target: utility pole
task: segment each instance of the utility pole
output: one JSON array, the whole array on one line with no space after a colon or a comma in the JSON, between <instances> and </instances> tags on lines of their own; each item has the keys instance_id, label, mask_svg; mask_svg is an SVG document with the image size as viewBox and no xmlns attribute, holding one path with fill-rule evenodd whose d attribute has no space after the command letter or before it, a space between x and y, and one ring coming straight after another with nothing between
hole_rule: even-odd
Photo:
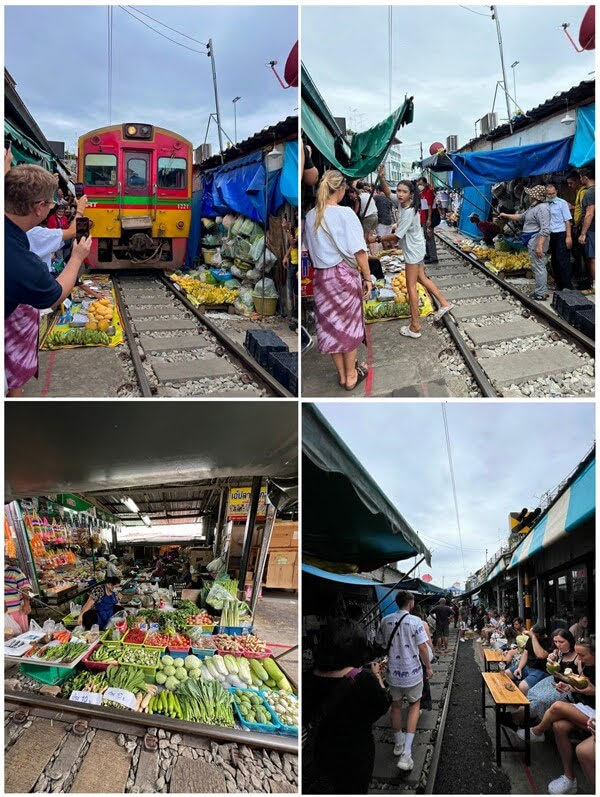
<instances>
[{"instance_id":1,"label":"utility pole","mask_svg":"<svg viewBox=\"0 0 600 797\"><path fill-rule=\"evenodd\" d=\"M388 112L391 117L392 112L392 64L393 42L393 36L392 32L393 28L393 6L388 6L388 38L389 82Z\"/></svg>"},{"instance_id":2,"label":"utility pole","mask_svg":"<svg viewBox=\"0 0 600 797\"><path fill-rule=\"evenodd\" d=\"M505 66L501 30L497 10L497 6L491 6L493 17L496 23L496 27L502 68L503 80L503 87L505 95L506 105L509 125L511 134L513 133L513 127L511 117L510 106L507 88L507 83L506 70Z\"/></svg>"},{"instance_id":3,"label":"utility pole","mask_svg":"<svg viewBox=\"0 0 600 797\"><path fill-rule=\"evenodd\" d=\"M517 60L511 64L511 66L513 73L513 100L515 107L515 113L517 112L518 108L516 92L516 76L515 67L521 63Z\"/></svg>"},{"instance_id":4,"label":"utility pole","mask_svg":"<svg viewBox=\"0 0 600 797\"><path fill-rule=\"evenodd\" d=\"M234 142L236 146L237 144L237 103L241 98L240 96L236 96L232 101L234 108Z\"/></svg>"},{"instance_id":5,"label":"utility pole","mask_svg":"<svg viewBox=\"0 0 600 797\"><path fill-rule=\"evenodd\" d=\"M423 145L422 140L419 144L420 148L420 159L422 162L423 158Z\"/></svg>"},{"instance_id":6,"label":"utility pole","mask_svg":"<svg viewBox=\"0 0 600 797\"><path fill-rule=\"evenodd\" d=\"M212 39L209 39L208 44L208 51L207 55L211 58L212 74L215 99L216 115L218 131L219 143L221 161L223 164L223 146L221 122L218 93L216 69Z\"/></svg>"}]
</instances>

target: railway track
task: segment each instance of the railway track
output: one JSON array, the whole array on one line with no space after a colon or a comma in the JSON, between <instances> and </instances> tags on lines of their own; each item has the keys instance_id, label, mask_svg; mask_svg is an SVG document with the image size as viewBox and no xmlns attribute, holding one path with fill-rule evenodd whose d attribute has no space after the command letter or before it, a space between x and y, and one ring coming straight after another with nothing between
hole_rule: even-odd
<instances>
[{"instance_id":1,"label":"railway track","mask_svg":"<svg viewBox=\"0 0 600 797\"><path fill-rule=\"evenodd\" d=\"M190 396L233 397L273 396L288 397L292 395L251 357L242 346L233 341L219 325L196 308L174 285L164 274L148 273L143 275L121 274L113 277L117 299L131 356L131 363L141 396Z\"/></svg>"},{"instance_id":2,"label":"railway track","mask_svg":"<svg viewBox=\"0 0 600 797\"><path fill-rule=\"evenodd\" d=\"M493 275L468 254L464 253L450 240L437 233L439 263L427 266L427 271L448 299L455 304L455 309L444 317L444 326L484 397L518 397L593 396L595 343L542 304L531 299L508 280Z\"/></svg>"},{"instance_id":3,"label":"railway track","mask_svg":"<svg viewBox=\"0 0 600 797\"><path fill-rule=\"evenodd\" d=\"M153 715L150 726L149 716L119 710L76 704L39 693L7 691L5 695L5 793L60 792L64 793L103 792L128 793L253 792L298 791L297 741L291 738L235 731L229 729L198 725Z\"/></svg>"}]
</instances>

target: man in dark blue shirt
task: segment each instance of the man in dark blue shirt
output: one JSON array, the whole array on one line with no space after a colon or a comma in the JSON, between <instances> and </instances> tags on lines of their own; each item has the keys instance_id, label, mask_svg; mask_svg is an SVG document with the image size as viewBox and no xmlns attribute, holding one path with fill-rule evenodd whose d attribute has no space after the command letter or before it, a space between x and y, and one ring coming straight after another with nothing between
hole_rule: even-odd
<instances>
[{"instance_id":1,"label":"man in dark blue shirt","mask_svg":"<svg viewBox=\"0 0 600 797\"><path fill-rule=\"evenodd\" d=\"M40 309L44 309L56 306L70 294L76 282L79 271L91 248L91 236L73 244L71 258L60 275L56 279L50 274L46 265L39 257L31 252L26 232L42 222L55 204L53 198L56 187L56 177L40 167L31 165L18 166L7 171L5 158L5 319L9 317L20 304Z\"/></svg>"}]
</instances>

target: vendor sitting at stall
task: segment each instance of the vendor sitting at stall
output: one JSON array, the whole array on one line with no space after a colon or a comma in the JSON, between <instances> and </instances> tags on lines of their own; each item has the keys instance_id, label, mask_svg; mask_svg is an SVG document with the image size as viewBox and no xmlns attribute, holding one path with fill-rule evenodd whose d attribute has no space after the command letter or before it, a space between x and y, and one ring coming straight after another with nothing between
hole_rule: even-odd
<instances>
[{"instance_id":1,"label":"vendor sitting at stall","mask_svg":"<svg viewBox=\"0 0 600 797\"><path fill-rule=\"evenodd\" d=\"M116 555L113 554L109 556L108 563L106 569L106 577L116 577L120 579L123 575L122 571L118 568L116 564L118 560Z\"/></svg>"},{"instance_id":2,"label":"vendor sitting at stall","mask_svg":"<svg viewBox=\"0 0 600 797\"><path fill-rule=\"evenodd\" d=\"M120 577L114 576L108 576L105 583L95 586L90 592L88 598L81 611L81 623L87 631L95 624L101 629L105 629L109 621L115 613L121 609L118 603L118 588L121 582Z\"/></svg>"},{"instance_id":3,"label":"vendor sitting at stall","mask_svg":"<svg viewBox=\"0 0 600 797\"><path fill-rule=\"evenodd\" d=\"M494 238L501 233L501 228L494 221L490 222L481 220L478 214L472 213L469 218L469 219L478 229L481 232L484 243L488 246L493 246Z\"/></svg>"}]
</instances>

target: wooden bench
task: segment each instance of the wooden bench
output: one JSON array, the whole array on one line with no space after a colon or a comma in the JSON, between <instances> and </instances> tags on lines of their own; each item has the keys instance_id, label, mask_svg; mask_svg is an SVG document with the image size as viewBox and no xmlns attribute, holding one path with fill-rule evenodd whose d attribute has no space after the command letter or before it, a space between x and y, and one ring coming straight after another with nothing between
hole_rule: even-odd
<instances>
[{"instance_id":1,"label":"wooden bench","mask_svg":"<svg viewBox=\"0 0 600 797\"><path fill-rule=\"evenodd\" d=\"M490 663L498 663L504 661L504 656L503 651L487 648L483 648L484 660L484 666L486 673L491 671Z\"/></svg>"},{"instance_id":2,"label":"wooden bench","mask_svg":"<svg viewBox=\"0 0 600 797\"><path fill-rule=\"evenodd\" d=\"M495 710L496 735L496 764L501 767L501 752L525 752L525 765L530 765L530 730L529 726L530 712L530 701L519 689L517 685L503 672L482 672L482 714L485 722L486 709L491 708ZM501 718L508 706L513 707L524 707L525 748L517 748L512 745L505 728L502 727ZM489 691L494 702L492 706L486 705L486 686ZM504 730L506 738L510 746L502 746L501 731Z\"/></svg>"}]
</instances>

